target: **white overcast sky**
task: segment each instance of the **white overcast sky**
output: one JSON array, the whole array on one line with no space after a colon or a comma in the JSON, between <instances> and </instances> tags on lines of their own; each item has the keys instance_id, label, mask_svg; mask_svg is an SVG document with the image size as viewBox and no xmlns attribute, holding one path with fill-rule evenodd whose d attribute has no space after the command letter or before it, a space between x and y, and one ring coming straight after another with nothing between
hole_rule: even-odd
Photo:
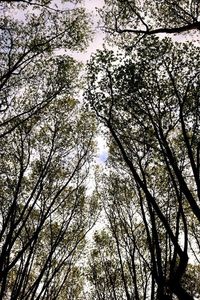
<instances>
[{"instance_id":1,"label":"white overcast sky","mask_svg":"<svg viewBox=\"0 0 200 300\"><path fill-rule=\"evenodd\" d=\"M81 52L73 52L72 54L74 58L85 63L88 61L92 53L93 53L98 49L102 49L103 47L103 43L104 35L102 31L98 28L98 13L96 12L96 8L100 8L103 6L104 2L103 0L83 0L82 4L92 16L92 20L94 24L94 29L95 33L92 41L89 46L85 51ZM108 156L108 149L107 149L105 140L103 136L99 136L96 138L98 151L97 155L96 162L102 166L105 162Z\"/></svg>"}]
</instances>

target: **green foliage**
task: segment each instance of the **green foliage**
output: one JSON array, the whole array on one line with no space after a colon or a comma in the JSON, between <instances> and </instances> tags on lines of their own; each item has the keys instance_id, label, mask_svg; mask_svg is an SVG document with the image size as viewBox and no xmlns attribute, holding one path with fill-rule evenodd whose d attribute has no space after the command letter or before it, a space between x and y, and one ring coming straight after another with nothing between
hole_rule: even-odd
<instances>
[{"instance_id":1,"label":"green foliage","mask_svg":"<svg viewBox=\"0 0 200 300\"><path fill-rule=\"evenodd\" d=\"M127 299L131 299L132 295L137 299L151 299L177 296L180 299L192 299L192 284L186 288L181 281L187 273L186 269L189 255L193 256L197 250L190 245L194 242L198 250L198 228L194 231L194 225L190 226L190 219L195 218L198 225L200 220L199 197L199 120L199 48L190 44L173 44L168 38L162 40L155 38L145 38L137 46L132 54L122 53L114 55L112 51L97 52L88 66L88 89L86 96L101 123L110 131L107 135L110 150L108 163L110 175L103 185L102 190L104 207L107 219L109 223L108 230L116 244L115 255L120 262L123 290ZM138 230L141 231L142 237L140 240ZM126 273L126 263L130 273ZM138 276L132 274L139 272ZM198 281L197 276L193 282ZM133 255L132 249L136 249Z\"/></svg>"},{"instance_id":2,"label":"green foliage","mask_svg":"<svg viewBox=\"0 0 200 300\"><path fill-rule=\"evenodd\" d=\"M90 33L88 16L82 8L74 7L74 1L63 4L57 2L57 8L52 1L2 1L1 8L5 13L1 15L0 44L0 91L1 95L0 106L0 149L0 299L77 299L83 290L81 279L73 287L73 283L80 275L79 266L85 244L85 236L95 223L98 206L92 198L86 195L86 181L93 155L94 147L95 120L91 113L86 112L77 98L77 93L82 85L79 75L82 66L71 57L62 53L64 49L73 50L82 49L86 46ZM88 123L84 122L87 117Z\"/></svg>"},{"instance_id":3,"label":"green foliage","mask_svg":"<svg viewBox=\"0 0 200 300\"><path fill-rule=\"evenodd\" d=\"M147 0L143 1L139 0L106 0L103 8L99 10L102 21L102 26L107 33L108 40L118 44L122 47L132 48L140 39L146 35L153 35L162 33L169 34L191 34L195 40L200 28L199 17L200 12L199 8L199 4L197 0L191 1L185 0L181 1L161 0L151 1Z\"/></svg>"}]
</instances>

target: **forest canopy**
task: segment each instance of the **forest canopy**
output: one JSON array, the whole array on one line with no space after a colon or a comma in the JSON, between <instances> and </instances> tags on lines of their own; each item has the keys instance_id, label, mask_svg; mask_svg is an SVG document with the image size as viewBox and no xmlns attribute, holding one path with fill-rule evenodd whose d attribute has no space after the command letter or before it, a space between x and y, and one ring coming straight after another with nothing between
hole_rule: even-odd
<instances>
[{"instance_id":1,"label":"forest canopy","mask_svg":"<svg viewBox=\"0 0 200 300\"><path fill-rule=\"evenodd\" d=\"M200 1L161 1L105 0L103 8L98 10L101 28L106 34L104 49L95 51L85 66L66 53L85 50L92 39L94 30L91 17L81 1L24 0L18 1L0 1L0 146L0 299L8 300L194 300L200 297L199 281L200 277L200 52L198 40L200 28ZM108 151L108 160L98 166L96 141L100 135L105 139Z\"/></svg>"}]
</instances>

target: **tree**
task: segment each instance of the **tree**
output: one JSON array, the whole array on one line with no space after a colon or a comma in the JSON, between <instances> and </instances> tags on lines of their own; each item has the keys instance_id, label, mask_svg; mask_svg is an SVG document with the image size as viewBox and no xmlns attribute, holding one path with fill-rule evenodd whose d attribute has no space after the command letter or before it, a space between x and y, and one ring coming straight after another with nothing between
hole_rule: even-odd
<instances>
[{"instance_id":1,"label":"tree","mask_svg":"<svg viewBox=\"0 0 200 300\"><path fill-rule=\"evenodd\" d=\"M172 34L197 33L200 29L199 15L200 11L199 1L195 0L189 1L185 0L181 1L166 0L160 1L158 0L154 1L144 0L146 1L134 0L106 0L103 8L99 10L100 15L102 18L102 27L108 34L109 39L119 40L122 46L127 45L131 47L133 46L132 39L133 41L133 36L136 36L136 41L147 35L153 35L161 33Z\"/></svg>"},{"instance_id":2,"label":"tree","mask_svg":"<svg viewBox=\"0 0 200 300\"><path fill-rule=\"evenodd\" d=\"M180 299L193 299L192 291L182 285L182 279L187 269L189 253L189 242L193 241L189 225L190 218L196 218L199 225L200 218L199 197L199 73L198 65L199 57L199 49L189 44L173 45L168 38L160 42L158 38L150 38L143 41L131 55L114 56L113 52L98 52L89 65L87 98L99 119L109 131L111 140L111 166L117 166L122 174L127 173L134 182L133 187L141 205L141 213L145 227L151 259L151 272L157 286L156 299L169 299L175 295Z\"/></svg>"},{"instance_id":3,"label":"tree","mask_svg":"<svg viewBox=\"0 0 200 300\"><path fill-rule=\"evenodd\" d=\"M25 122L8 135L1 139L2 150L1 159L1 248L1 298L11 297L13 299L48 299L50 294L52 299L56 299L70 275L70 271L77 258L76 250L81 251L86 233L95 223L95 204L85 193L84 181L88 173L89 162L92 154L92 136L94 129L88 124L84 124L85 114L79 115L79 119L75 100L70 99L60 99L41 113Z\"/></svg>"},{"instance_id":4,"label":"tree","mask_svg":"<svg viewBox=\"0 0 200 300\"><path fill-rule=\"evenodd\" d=\"M75 299L82 293L81 289L82 285L81 281L72 287L72 282L79 274L80 261L86 241L86 235L95 223L97 206L96 198L86 195L86 179L89 173L89 167L93 156L94 146L93 138L95 130L95 122L92 114L86 112L77 98L77 91L81 85L81 80L77 83L81 66L69 56L60 54L63 48L75 50L84 48L90 33L88 19L83 9L77 8L65 8L55 7L52 1L1 1L1 8L4 13L1 17L0 68L1 83L0 88L1 97L0 110L1 119L0 124L0 227L0 299ZM85 117L89 122L85 123Z\"/></svg>"}]
</instances>

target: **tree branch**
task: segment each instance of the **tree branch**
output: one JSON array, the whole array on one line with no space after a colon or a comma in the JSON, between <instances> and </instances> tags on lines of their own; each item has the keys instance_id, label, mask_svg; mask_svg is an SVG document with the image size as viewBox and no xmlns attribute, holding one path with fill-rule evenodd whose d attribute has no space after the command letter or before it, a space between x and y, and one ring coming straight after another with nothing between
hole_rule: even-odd
<instances>
[{"instance_id":1,"label":"tree branch","mask_svg":"<svg viewBox=\"0 0 200 300\"><path fill-rule=\"evenodd\" d=\"M165 27L167 28L159 28L150 30L134 29L125 29L115 28L116 32L120 34L125 33L142 34L148 35L152 35L162 33L174 34L175 33L181 33L192 30L200 30L200 23L199 21L197 22L191 23L187 25L182 26L173 28Z\"/></svg>"}]
</instances>

